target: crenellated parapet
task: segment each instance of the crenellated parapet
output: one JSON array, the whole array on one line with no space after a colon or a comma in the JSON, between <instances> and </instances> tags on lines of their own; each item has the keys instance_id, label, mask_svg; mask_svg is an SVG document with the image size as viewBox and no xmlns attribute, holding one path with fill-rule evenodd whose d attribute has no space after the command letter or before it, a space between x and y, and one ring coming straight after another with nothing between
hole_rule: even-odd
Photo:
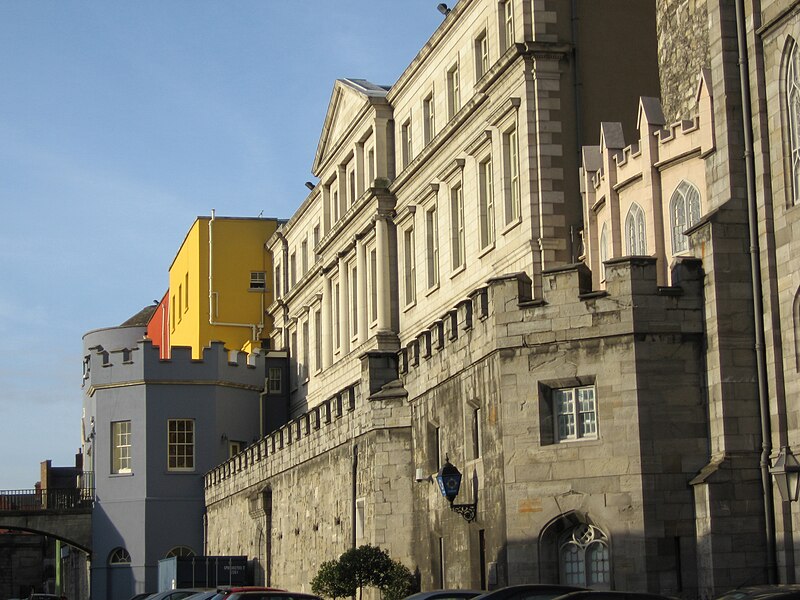
<instances>
[{"instance_id":1,"label":"crenellated parapet","mask_svg":"<svg viewBox=\"0 0 800 600\"><path fill-rule=\"evenodd\" d=\"M535 353L554 346L579 344L588 340L632 338L636 336L697 336L703 331L702 314L702 289L703 273L700 260L689 257L679 257L672 266L670 277L672 286L660 286L657 275L657 260L651 257L624 257L607 261L605 289L593 290L592 274L583 263L546 271L543 275L543 298L531 299L531 279L524 273L514 273L495 278L455 305L427 328L406 339L399 355L401 377L411 401L492 355L524 347Z\"/></svg>"},{"instance_id":2,"label":"crenellated parapet","mask_svg":"<svg viewBox=\"0 0 800 600\"><path fill-rule=\"evenodd\" d=\"M600 289L606 286L606 261L625 256L650 256L656 258L659 285L668 284L668 267L675 258L689 253L688 240L684 235L708 210L704 158L715 150L713 112L709 72L703 70L697 86L694 117L668 124L658 98L640 98L637 123L638 140L626 145L621 123L601 123L599 146L583 147L581 181L584 218L584 261L591 270L593 288Z\"/></svg>"},{"instance_id":3,"label":"crenellated parapet","mask_svg":"<svg viewBox=\"0 0 800 600\"><path fill-rule=\"evenodd\" d=\"M171 359L161 359L159 349L149 340L141 340L134 344L105 348L101 341L88 347L88 359L85 364L85 391L90 397L97 389L130 385L153 384L172 384L189 383L199 385L222 385L254 390L263 390L265 377L264 358L260 353L249 354L237 351L228 352L223 342L213 342L202 350L202 359L193 359L191 347L172 347Z\"/></svg>"}]
</instances>

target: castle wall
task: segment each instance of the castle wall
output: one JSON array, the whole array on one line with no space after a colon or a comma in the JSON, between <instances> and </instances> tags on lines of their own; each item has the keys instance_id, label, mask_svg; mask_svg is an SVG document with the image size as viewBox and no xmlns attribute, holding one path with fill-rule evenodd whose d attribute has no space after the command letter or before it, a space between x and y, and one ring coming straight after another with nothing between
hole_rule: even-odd
<instances>
[{"instance_id":1,"label":"castle wall","mask_svg":"<svg viewBox=\"0 0 800 600\"><path fill-rule=\"evenodd\" d=\"M443 325L422 332L400 352L403 392L391 400L379 400L389 387L368 399L350 390L293 422L206 475L210 554L246 551L266 564L265 582L292 587L306 586L322 561L332 559L354 543L375 542L420 574L423 589L444 586L494 587L530 581L557 581L555 528L561 519L594 524L610 538L615 588L690 593L694 581L690 551L695 537L689 481L705 463L705 410L701 387L702 325L700 271L696 260L677 264L676 288L657 287L655 260L640 257L610 263L608 292L589 292L589 273L580 266L545 273L544 299L530 300L530 280L522 274L497 278L443 316ZM590 439L559 442L554 435L553 390L579 385L596 389L598 434ZM470 524L451 511L435 485L414 481L415 472L435 473L446 455L465 475L456 504L477 503L477 520ZM353 500L365 498L364 536L353 540ZM354 445L359 447L353 492Z\"/></svg>"},{"instance_id":2,"label":"castle wall","mask_svg":"<svg viewBox=\"0 0 800 600\"><path fill-rule=\"evenodd\" d=\"M409 427L409 410L402 399L370 399L351 389L296 419L206 475L206 502L208 518L207 554L245 553L256 560L258 574L262 583L300 591L310 591L309 584L322 562L333 559L356 543L378 545L411 568L411 548L416 538L412 525L410 496L414 472L411 462L411 437Z\"/></svg>"},{"instance_id":3,"label":"castle wall","mask_svg":"<svg viewBox=\"0 0 800 600\"><path fill-rule=\"evenodd\" d=\"M524 276L510 276L491 281L487 290L475 296L472 327L458 319L458 338L448 340L443 348L417 358L415 348L408 349L408 371L403 377L413 412L415 464L435 471L436 436L441 441L439 451L460 467L467 483L456 502L478 501L478 520L469 526L450 513L435 487L415 487L416 516L424 542L415 547L418 564L436 564L437 537L445 537L448 553L445 584L479 585L480 564L484 561L494 578L488 585L497 586L534 581L559 581L549 525L575 511L605 531L612 541L613 585L618 589L645 589L667 593L692 593L694 577L690 557L695 533L688 482L705 461L705 413L700 388L702 335L699 264L694 262L678 266L681 288L657 288L653 259L625 259L609 264L609 294L588 293L589 272L576 267L544 273L544 302L529 301L519 295L531 282ZM559 443L553 433L552 389L588 384L596 389L598 428L597 438ZM477 408L480 414L481 455L474 456L471 414ZM440 586L435 570L423 571L422 588ZM480 557L480 538L485 539L486 555Z\"/></svg>"}]
</instances>

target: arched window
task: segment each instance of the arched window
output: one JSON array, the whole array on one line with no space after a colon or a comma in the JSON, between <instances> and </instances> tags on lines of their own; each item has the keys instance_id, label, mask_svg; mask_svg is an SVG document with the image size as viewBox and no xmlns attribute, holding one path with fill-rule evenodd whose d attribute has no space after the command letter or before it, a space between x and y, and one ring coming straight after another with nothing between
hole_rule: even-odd
<instances>
[{"instance_id":1,"label":"arched window","mask_svg":"<svg viewBox=\"0 0 800 600\"><path fill-rule=\"evenodd\" d=\"M601 232L599 243L600 276L601 281L605 281L606 277L605 261L608 260L608 236L606 224L604 222Z\"/></svg>"},{"instance_id":2,"label":"arched window","mask_svg":"<svg viewBox=\"0 0 800 600\"><path fill-rule=\"evenodd\" d=\"M788 145L791 169L792 189L791 204L798 204L800 200L800 50L797 43L792 43L788 51L786 66L786 78L785 82L788 122Z\"/></svg>"},{"instance_id":3,"label":"arched window","mask_svg":"<svg viewBox=\"0 0 800 600\"><path fill-rule=\"evenodd\" d=\"M644 212L639 205L634 203L630 208L627 215L625 223L627 250L627 254L631 256L637 255L641 256L647 254L645 218Z\"/></svg>"},{"instance_id":4,"label":"arched window","mask_svg":"<svg viewBox=\"0 0 800 600\"><path fill-rule=\"evenodd\" d=\"M793 306L793 321L794 319L793 327L795 350L795 358L796 370L800 373L800 289L799 287L795 295Z\"/></svg>"},{"instance_id":5,"label":"arched window","mask_svg":"<svg viewBox=\"0 0 800 600\"><path fill-rule=\"evenodd\" d=\"M131 562L131 557L128 551L124 548L118 547L110 553L108 561L109 565L129 565Z\"/></svg>"},{"instance_id":6,"label":"arched window","mask_svg":"<svg viewBox=\"0 0 800 600\"><path fill-rule=\"evenodd\" d=\"M559 551L560 583L564 584L589 587L596 589L610 589L611 579L610 550L605 534L593 525L582 523L562 533Z\"/></svg>"},{"instance_id":7,"label":"arched window","mask_svg":"<svg viewBox=\"0 0 800 600\"><path fill-rule=\"evenodd\" d=\"M688 250L688 239L683 233L698 222L700 217L700 193L694 185L684 180L679 183L670 200L670 212L672 232L672 249L674 255Z\"/></svg>"},{"instance_id":8,"label":"arched window","mask_svg":"<svg viewBox=\"0 0 800 600\"><path fill-rule=\"evenodd\" d=\"M190 547L186 546L177 546L168 551L164 558L180 557L195 556L196 554Z\"/></svg>"}]
</instances>

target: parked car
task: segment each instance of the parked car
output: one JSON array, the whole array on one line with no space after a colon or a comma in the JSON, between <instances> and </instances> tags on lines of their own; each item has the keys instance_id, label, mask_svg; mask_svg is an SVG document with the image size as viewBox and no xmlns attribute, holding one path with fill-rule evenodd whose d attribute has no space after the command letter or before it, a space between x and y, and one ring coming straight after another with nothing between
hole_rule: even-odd
<instances>
[{"instance_id":1,"label":"parked car","mask_svg":"<svg viewBox=\"0 0 800 600\"><path fill-rule=\"evenodd\" d=\"M206 591L195 594L186 598L185 600L209 600L213 598L217 594L217 590L209 590L211 591Z\"/></svg>"},{"instance_id":2,"label":"parked car","mask_svg":"<svg viewBox=\"0 0 800 600\"><path fill-rule=\"evenodd\" d=\"M217 595L214 596L212 600L323 600L317 596L311 594L297 593L278 589L251 587L238 587L234 588L228 588L220 590Z\"/></svg>"},{"instance_id":3,"label":"parked car","mask_svg":"<svg viewBox=\"0 0 800 600\"><path fill-rule=\"evenodd\" d=\"M589 590L574 592L557 597L557 600L675 600L666 596L651 593L641 592L619 591Z\"/></svg>"},{"instance_id":4,"label":"parked car","mask_svg":"<svg viewBox=\"0 0 800 600\"><path fill-rule=\"evenodd\" d=\"M727 592L721 596L716 600L800 600L800 585L794 584L776 584L774 585L761 585L741 587Z\"/></svg>"},{"instance_id":5,"label":"parked car","mask_svg":"<svg viewBox=\"0 0 800 600\"><path fill-rule=\"evenodd\" d=\"M258 591L241 591L229 595L226 600L322 600L320 597L310 594L290 592L286 591L282 592Z\"/></svg>"},{"instance_id":6,"label":"parked car","mask_svg":"<svg viewBox=\"0 0 800 600\"><path fill-rule=\"evenodd\" d=\"M505 587L475 597L475 600L549 600L573 592L586 591L586 588L556 584L524 584Z\"/></svg>"},{"instance_id":7,"label":"parked car","mask_svg":"<svg viewBox=\"0 0 800 600\"><path fill-rule=\"evenodd\" d=\"M441 589L421 592L408 596L403 600L468 600L485 593L485 591L477 590L449 589Z\"/></svg>"},{"instance_id":8,"label":"parked car","mask_svg":"<svg viewBox=\"0 0 800 600\"><path fill-rule=\"evenodd\" d=\"M139 593L130 598L129 600L144 600L154 594L156 592L145 592L143 593Z\"/></svg>"},{"instance_id":9,"label":"parked car","mask_svg":"<svg viewBox=\"0 0 800 600\"><path fill-rule=\"evenodd\" d=\"M147 600L183 600L200 592L207 591L207 590L184 588L180 588L156 593L147 597Z\"/></svg>"},{"instance_id":10,"label":"parked car","mask_svg":"<svg viewBox=\"0 0 800 600\"><path fill-rule=\"evenodd\" d=\"M227 586L224 586L217 588L216 593L212 598L212 600L227 600L228 597L235 593L250 592L260 592L264 591L275 592L285 592L285 590L267 587L245 586L231 587Z\"/></svg>"}]
</instances>

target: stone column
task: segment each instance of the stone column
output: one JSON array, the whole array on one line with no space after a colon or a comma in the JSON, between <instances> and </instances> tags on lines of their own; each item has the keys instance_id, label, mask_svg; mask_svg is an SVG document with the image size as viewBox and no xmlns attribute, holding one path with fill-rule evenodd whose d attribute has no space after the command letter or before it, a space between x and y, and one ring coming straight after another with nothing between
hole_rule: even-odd
<instances>
[{"instance_id":1,"label":"stone column","mask_svg":"<svg viewBox=\"0 0 800 600\"><path fill-rule=\"evenodd\" d=\"M358 318L357 328L359 345L364 343L367 339L368 335L368 313L369 309L367 299L368 295L367 286L367 260L366 247L363 240L357 240L356 245L357 275L358 279L357 284L357 294L356 299L358 310L357 314Z\"/></svg>"},{"instance_id":2,"label":"stone column","mask_svg":"<svg viewBox=\"0 0 800 600\"><path fill-rule=\"evenodd\" d=\"M376 215L376 247L377 271L376 275L377 299L377 327L379 331L391 331L391 323L390 272L389 238L388 225L388 215Z\"/></svg>"},{"instance_id":3,"label":"stone column","mask_svg":"<svg viewBox=\"0 0 800 600\"><path fill-rule=\"evenodd\" d=\"M332 363L332 319L331 313L332 291L331 279L327 275L323 274L322 322L322 366L323 370L328 368Z\"/></svg>"}]
</instances>

